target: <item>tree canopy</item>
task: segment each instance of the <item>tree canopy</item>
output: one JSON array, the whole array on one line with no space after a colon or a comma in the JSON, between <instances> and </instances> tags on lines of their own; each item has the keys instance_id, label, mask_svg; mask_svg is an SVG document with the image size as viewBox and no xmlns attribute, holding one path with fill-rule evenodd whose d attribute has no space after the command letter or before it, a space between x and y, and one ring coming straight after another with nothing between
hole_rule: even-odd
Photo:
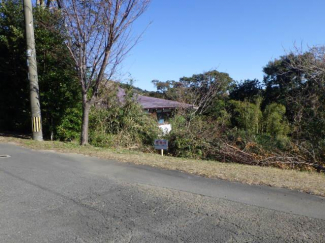
<instances>
[{"instance_id":1,"label":"tree canopy","mask_svg":"<svg viewBox=\"0 0 325 243\"><path fill-rule=\"evenodd\" d=\"M76 107L76 102L79 98L79 91L76 80L76 73L72 61L64 44L64 38L56 33L52 32L52 29L60 28L61 20L59 15L55 15L46 9L38 7L34 9L36 46L39 75L40 94L44 133L47 138L56 133L56 129L60 124L67 110ZM25 54L26 46L24 36L24 18L22 13L21 15L22 2L17 0L7 0L1 2L0 15L0 50L2 54L0 58L0 73L2 77L0 85L0 113L3 114L0 118L0 126L2 130L28 132L30 128L30 117L29 86L27 76L26 58Z\"/></svg>"}]
</instances>

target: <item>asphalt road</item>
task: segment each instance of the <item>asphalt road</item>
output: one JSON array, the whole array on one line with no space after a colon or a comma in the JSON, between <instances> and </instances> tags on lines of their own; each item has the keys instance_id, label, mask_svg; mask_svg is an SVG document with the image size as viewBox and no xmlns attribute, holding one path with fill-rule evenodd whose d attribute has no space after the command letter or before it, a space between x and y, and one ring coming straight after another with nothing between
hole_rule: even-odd
<instances>
[{"instance_id":1,"label":"asphalt road","mask_svg":"<svg viewBox=\"0 0 325 243\"><path fill-rule=\"evenodd\" d=\"M287 190L260 186L250 186L219 180L208 179L179 172L162 170L154 168L101 160L85 156L41 151L34 151L7 144L0 144L0 155L9 154L11 158L0 158L0 242L151 242L319 242L325 242L325 202L324 198Z\"/></svg>"}]
</instances>

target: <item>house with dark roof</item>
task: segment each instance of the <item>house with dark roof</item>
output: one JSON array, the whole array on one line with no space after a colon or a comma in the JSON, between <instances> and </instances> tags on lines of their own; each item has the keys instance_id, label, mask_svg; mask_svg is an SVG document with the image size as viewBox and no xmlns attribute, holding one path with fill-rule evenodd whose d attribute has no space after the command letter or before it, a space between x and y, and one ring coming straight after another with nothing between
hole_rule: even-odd
<instances>
[{"instance_id":1,"label":"house with dark roof","mask_svg":"<svg viewBox=\"0 0 325 243\"><path fill-rule=\"evenodd\" d=\"M163 131L168 133L171 129L171 125L168 123L168 119L172 116L175 110L180 109L196 109L196 107L192 105L175 101L158 98L145 96L141 95L137 95L136 98L137 102L141 105L144 111L153 116L157 118L158 124L159 126ZM119 101L123 103L126 95L125 90L121 88L118 88L118 92L117 94Z\"/></svg>"}]
</instances>

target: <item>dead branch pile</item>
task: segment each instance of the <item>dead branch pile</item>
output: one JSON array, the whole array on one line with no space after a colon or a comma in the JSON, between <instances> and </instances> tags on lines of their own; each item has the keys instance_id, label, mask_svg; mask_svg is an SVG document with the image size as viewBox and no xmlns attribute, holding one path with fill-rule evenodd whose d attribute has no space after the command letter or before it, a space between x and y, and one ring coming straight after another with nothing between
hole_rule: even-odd
<instances>
[{"instance_id":1,"label":"dead branch pile","mask_svg":"<svg viewBox=\"0 0 325 243\"><path fill-rule=\"evenodd\" d=\"M301 156L286 155L276 154L265 156L261 156L247 151L243 151L235 146L225 143L220 147L219 153L221 158L225 161L234 162L242 164L252 165L267 166L272 166L280 168L301 169L306 169L308 170L315 169L320 172L320 171L325 172L325 168L318 163L312 162L308 162L308 159Z\"/></svg>"},{"instance_id":2,"label":"dead branch pile","mask_svg":"<svg viewBox=\"0 0 325 243\"><path fill-rule=\"evenodd\" d=\"M252 154L245 152L241 150L236 147L226 143L224 143L221 147L219 151L220 155L223 156L225 162L226 161L236 162L238 163L252 165L258 165L259 163Z\"/></svg>"}]
</instances>

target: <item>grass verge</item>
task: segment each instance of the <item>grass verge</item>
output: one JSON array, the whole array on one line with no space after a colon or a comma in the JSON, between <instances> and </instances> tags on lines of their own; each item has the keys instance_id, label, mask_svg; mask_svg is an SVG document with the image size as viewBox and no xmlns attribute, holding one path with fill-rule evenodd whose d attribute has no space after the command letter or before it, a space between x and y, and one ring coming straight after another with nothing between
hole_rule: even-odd
<instances>
[{"instance_id":1,"label":"grass verge","mask_svg":"<svg viewBox=\"0 0 325 243\"><path fill-rule=\"evenodd\" d=\"M100 158L132 163L172 170L177 170L206 177L211 178L217 178L244 183L252 185L266 185L276 187L280 187L309 193L322 196L325 196L325 175L314 172L304 172L293 170L286 170L275 168L244 165L233 163L223 163L215 161L208 161L169 157L163 157L157 154L149 154L120 149L119 150L113 149L101 148L90 146L80 146L74 142L69 143L54 141L37 142L29 139L24 139L12 137L8 137L0 136L0 143L12 143L33 149L42 150L52 150L65 153L77 153Z\"/></svg>"}]
</instances>

